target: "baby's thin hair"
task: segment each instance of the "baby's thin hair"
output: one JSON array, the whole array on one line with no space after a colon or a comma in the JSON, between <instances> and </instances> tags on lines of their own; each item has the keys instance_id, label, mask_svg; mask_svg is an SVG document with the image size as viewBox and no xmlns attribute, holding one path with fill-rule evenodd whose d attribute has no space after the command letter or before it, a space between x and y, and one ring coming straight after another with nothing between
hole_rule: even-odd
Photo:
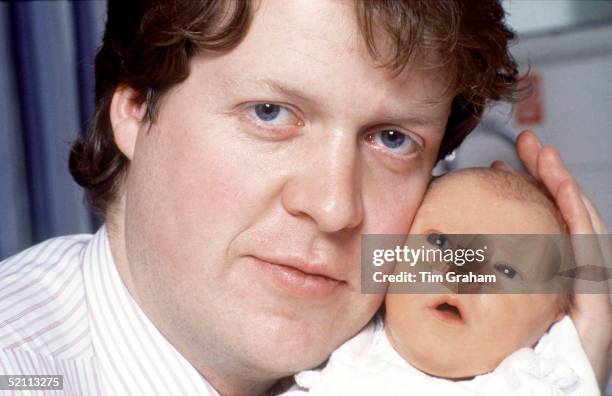
<instances>
[{"instance_id":1,"label":"baby's thin hair","mask_svg":"<svg viewBox=\"0 0 612 396\"><path fill-rule=\"evenodd\" d=\"M436 183L447 175L460 176L473 176L483 181L493 194L503 199L512 199L525 202L529 202L540 205L549 211L557 221L562 234L568 234L568 228L560 212L554 203L554 199L545 187L545 186L526 174L497 169L481 167L475 167L461 169L439 177L433 178L430 183L430 187L433 187Z\"/></svg>"}]
</instances>

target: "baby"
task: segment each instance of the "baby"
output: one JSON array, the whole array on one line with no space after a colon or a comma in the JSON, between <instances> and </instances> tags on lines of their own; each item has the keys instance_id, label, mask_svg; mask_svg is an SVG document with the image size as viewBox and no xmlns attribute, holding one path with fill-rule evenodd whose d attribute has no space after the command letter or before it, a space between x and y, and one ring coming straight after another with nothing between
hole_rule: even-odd
<instances>
[{"instance_id":1,"label":"baby","mask_svg":"<svg viewBox=\"0 0 612 396\"><path fill-rule=\"evenodd\" d=\"M387 294L384 312L356 336L337 349L323 368L300 373L295 376L297 386L287 394L350 395L471 395L475 394L498 395L599 395L597 383L572 322L565 314L570 304L569 293L556 293L488 294L485 287L480 293L471 288L470 294L455 293L435 294ZM440 248L450 243L454 234L565 234L566 228L555 206L540 188L521 175L487 168L473 168L450 173L432 182L411 227L410 234L423 235L424 240ZM497 288L549 279L558 271L559 254L554 249L522 247L522 260L503 260L501 256L516 254L519 247L489 243L488 262L477 268L479 273L496 273ZM440 267L439 263L429 266L440 274L457 268L453 263ZM545 240L537 237L524 239L526 243ZM536 266L533 262L533 256L539 258Z\"/></svg>"}]
</instances>

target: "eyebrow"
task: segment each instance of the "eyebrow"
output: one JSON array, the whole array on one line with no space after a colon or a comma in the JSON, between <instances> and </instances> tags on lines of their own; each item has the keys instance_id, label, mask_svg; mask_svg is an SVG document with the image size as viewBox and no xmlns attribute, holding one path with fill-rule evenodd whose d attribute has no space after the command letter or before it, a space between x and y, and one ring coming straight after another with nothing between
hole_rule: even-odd
<instances>
[{"instance_id":1,"label":"eyebrow","mask_svg":"<svg viewBox=\"0 0 612 396\"><path fill-rule=\"evenodd\" d=\"M446 119L439 119L435 116L415 115L411 115L405 116L398 118L388 118L382 117L380 122L377 122L377 124L385 124L387 123L392 124L403 125L426 126L432 126L437 125L444 124L448 121Z\"/></svg>"},{"instance_id":2,"label":"eyebrow","mask_svg":"<svg viewBox=\"0 0 612 396\"><path fill-rule=\"evenodd\" d=\"M277 81L269 79L263 79L258 82L268 87L271 90L287 96L294 97L299 99L303 101L314 103L315 101L314 99L309 97L305 95L297 88L287 86Z\"/></svg>"},{"instance_id":3,"label":"eyebrow","mask_svg":"<svg viewBox=\"0 0 612 396\"><path fill-rule=\"evenodd\" d=\"M305 102L316 103L314 99L304 94L299 88L288 86L276 80L267 78L257 78L255 79L247 79L239 81L231 80L226 80L224 85L233 87L237 86L248 85L258 90L260 90L262 86L273 92L286 96L298 99Z\"/></svg>"},{"instance_id":4,"label":"eyebrow","mask_svg":"<svg viewBox=\"0 0 612 396\"><path fill-rule=\"evenodd\" d=\"M277 80L266 78L257 78L253 79L246 79L241 81L229 80L225 81L226 85L231 86L249 85L259 90L263 86L273 92L311 104L315 106L319 106L317 100L304 94L299 88L289 86ZM437 125L442 123L446 125L447 119L441 120L435 115L411 114L404 114L396 117L391 115L387 116L383 115L379 116L377 121L370 125L391 124L399 125L432 126ZM417 106L425 111L426 108L435 106L439 102L429 101Z\"/></svg>"}]
</instances>

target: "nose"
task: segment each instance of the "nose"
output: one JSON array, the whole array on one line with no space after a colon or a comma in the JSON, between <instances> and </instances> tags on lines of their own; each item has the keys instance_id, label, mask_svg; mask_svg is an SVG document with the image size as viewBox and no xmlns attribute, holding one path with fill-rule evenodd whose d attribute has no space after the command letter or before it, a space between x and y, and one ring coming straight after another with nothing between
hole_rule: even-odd
<instances>
[{"instance_id":1,"label":"nose","mask_svg":"<svg viewBox=\"0 0 612 396\"><path fill-rule=\"evenodd\" d=\"M324 138L312 142L312 146L306 146L303 151L304 155L296 156L294 163L295 167L289 179L283 187L282 196L282 203L287 212L295 216L306 216L312 219L321 231L329 233L359 226L363 220L363 208L361 190L361 173L359 163L357 142L347 138L345 133L329 133Z\"/></svg>"}]
</instances>

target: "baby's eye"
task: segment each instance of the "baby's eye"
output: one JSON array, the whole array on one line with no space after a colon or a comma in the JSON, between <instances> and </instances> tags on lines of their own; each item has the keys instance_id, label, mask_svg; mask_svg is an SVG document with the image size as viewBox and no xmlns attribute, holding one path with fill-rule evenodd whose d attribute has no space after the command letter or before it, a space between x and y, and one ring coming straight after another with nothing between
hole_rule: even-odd
<instances>
[{"instance_id":1,"label":"baby's eye","mask_svg":"<svg viewBox=\"0 0 612 396\"><path fill-rule=\"evenodd\" d=\"M433 234L429 234L427 237L427 241L431 244L437 246L437 247L442 248L448 245L448 241L445 235L441 234L437 234L435 233Z\"/></svg>"},{"instance_id":2,"label":"baby's eye","mask_svg":"<svg viewBox=\"0 0 612 396\"><path fill-rule=\"evenodd\" d=\"M407 134L394 129L385 129L380 131L374 132L369 134L365 137L367 142L399 155L408 155L420 150L420 145L414 138Z\"/></svg>"},{"instance_id":3,"label":"baby's eye","mask_svg":"<svg viewBox=\"0 0 612 396\"><path fill-rule=\"evenodd\" d=\"M303 121L296 115L294 111L287 107L278 104L270 103L258 103L247 106L246 109L247 114L252 118L254 122L268 126L299 126L303 125Z\"/></svg>"},{"instance_id":4,"label":"baby's eye","mask_svg":"<svg viewBox=\"0 0 612 396\"><path fill-rule=\"evenodd\" d=\"M498 264L494 266L495 270L496 270L501 273L505 276L510 279L514 279L517 275L517 271L515 269L508 265L502 264Z\"/></svg>"}]
</instances>

